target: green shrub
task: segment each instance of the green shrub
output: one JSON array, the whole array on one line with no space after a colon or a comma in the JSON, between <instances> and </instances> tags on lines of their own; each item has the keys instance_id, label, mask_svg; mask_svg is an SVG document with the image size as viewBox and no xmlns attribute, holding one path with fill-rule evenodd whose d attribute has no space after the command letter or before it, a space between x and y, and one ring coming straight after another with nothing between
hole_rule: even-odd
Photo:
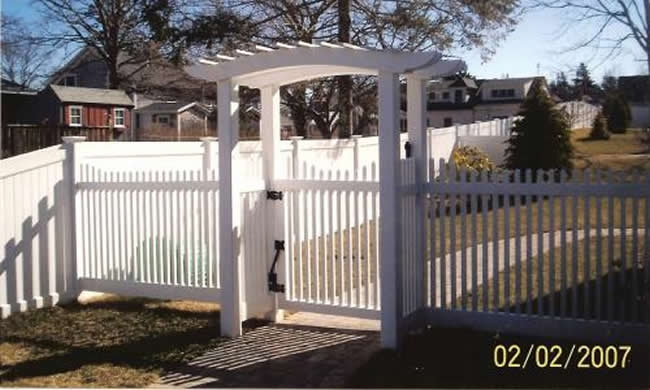
<instances>
[{"instance_id":1,"label":"green shrub","mask_svg":"<svg viewBox=\"0 0 650 390\"><path fill-rule=\"evenodd\" d=\"M615 133L624 133L628 127L631 119L631 115L629 107L623 97L618 94L609 94L605 100L602 111L607 120L607 127L610 132Z\"/></svg>"},{"instance_id":2,"label":"green shrub","mask_svg":"<svg viewBox=\"0 0 650 390\"><path fill-rule=\"evenodd\" d=\"M594 119L591 130L590 135L590 139L606 140L610 138L610 134L607 128L607 120L603 114L599 113Z\"/></svg>"},{"instance_id":3,"label":"green shrub","mask_svg":"<svg viewBox=\"0 0 650 390\"><path fill-rule=\"evenodd\" d=\"M509 169L556 170L563 170L571 171L572 167L573 148L570 138L570 125L566 114L554 107L555 105L548 94L539 83L534 83L529 95L523 103L520 115L523 117L514 124L511 135L507 142L505 166Z\"/></svg>"}]
</instances>

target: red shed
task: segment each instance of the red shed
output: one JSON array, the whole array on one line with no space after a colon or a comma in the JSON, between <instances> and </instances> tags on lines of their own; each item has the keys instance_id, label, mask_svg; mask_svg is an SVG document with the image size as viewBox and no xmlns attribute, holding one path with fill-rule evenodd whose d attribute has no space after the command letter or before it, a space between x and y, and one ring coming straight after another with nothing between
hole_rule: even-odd
<instances>
[{"instance_id":1,"label":"red shed","mask_svg":"<svg viewBox=\"0 0 650 390\"><path fill-rule=\"evenodd\" d=\"M39 94L39 106L41 121L53 125L62 125L74 127L106 127L127 132L131 127L131 119L133 104L128 95L123 90L117 90L50 85Z\"/></svg>"}]
</instances>

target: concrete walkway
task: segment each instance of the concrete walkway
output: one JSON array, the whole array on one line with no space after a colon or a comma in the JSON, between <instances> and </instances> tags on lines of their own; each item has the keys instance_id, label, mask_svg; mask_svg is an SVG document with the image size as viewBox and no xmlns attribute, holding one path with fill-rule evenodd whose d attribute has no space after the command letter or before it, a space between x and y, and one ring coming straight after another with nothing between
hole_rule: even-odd
<instances>
[{"instance_id":1,"label":"concrete walkway","mask_svg":"<svg viewBox=\"0 0 650 390\"><path fill-rule=\"evenodd\" d=\"M242 337L224 342L198 358L167 373L153 387L178 387L183 388L206 387L279 387L286 388L319 387L342 387L346 378L379 349L379 321L361 320L354 318L341 317L307 313L295 313L279 323L259 327L245 333Z\"/></svg>"}]
</instances>

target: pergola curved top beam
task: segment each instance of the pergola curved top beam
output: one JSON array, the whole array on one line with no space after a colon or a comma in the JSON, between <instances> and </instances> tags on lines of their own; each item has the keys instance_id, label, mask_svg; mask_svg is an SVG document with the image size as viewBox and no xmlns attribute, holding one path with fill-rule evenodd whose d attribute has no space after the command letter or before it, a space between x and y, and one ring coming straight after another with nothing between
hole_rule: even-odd
<instances>
[{"instance_id":1,"label":"pergola curved top beam","mask_svg":"<svg viewBox=\"0 0 650 390\"><path fill-rule=\"evenodd\" d=\"M237 50L238 57L218 55L211 59L202 59L184 69L193 77L209 81L232 80L233 83L254 88L260 88L272 85L279 86L316 78L350 74L357 75L376 75L382 72L402 74L411 74L424 79L439 76L446 76L466 69L465 62L458 60L443 60L441 54L436 52L413 52L383 51L358 47L350 44L322 42L318 44L314 43L299 42L295 45L277 44L275 48L256 45L257 52L246 50Z\"/></svg>"}]
</instances>

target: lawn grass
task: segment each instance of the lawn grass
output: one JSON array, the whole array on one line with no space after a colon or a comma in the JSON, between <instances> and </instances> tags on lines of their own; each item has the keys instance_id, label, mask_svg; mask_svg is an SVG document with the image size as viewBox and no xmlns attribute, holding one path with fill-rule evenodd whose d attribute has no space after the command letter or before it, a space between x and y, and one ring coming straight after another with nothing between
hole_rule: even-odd
<instances>
[{"instance_id":1,"label":"lawn grass","mask_svg":"<svg viewBox=\"0 0 650 390\"><path fill-rule=\"evenodd\" d=\"M587 241L583 240L566 245L566 262L562 261L563 250L559 247L547 252L541 257L535 256L528 261L523 257L519 277L513 258L509 261L512 266L507 271L509 289L506 295L506 270L499 271L497 278L497 289L494 288L494 278L490 279L488 285L477 288L476 295L477 302L483 302L484 295L488 294L488 311L522 312L537 315L559 315L563 307L566 311L566 315L587 319L606 319L629 322L650 321L650 287L646 282L644 262L645 246L642 235L635 246L629 237L623 245L619 236L614 238L611 249L609 239L592 237L588 243L589 257L586 253ZM457 302L459 307L471 307L472 297L469 293L466 302L459 298ZM561 294L562 286L561 276L565 271L567 291L564 296ZM600 297L600 306L595 305L597 293ZM600 259L595 256L599 247L602 252ZM585 307L585 293L589 298L589 305ZM495 306L494 297L496 292L499 304ZM516 294L516 285L519 285L520 295ZM530 295L530 308L525 304ZM530 285L528 276L530 271Z\"/></svg>"},{"instance_id":2,"label":"lawn grass","mask_svg":"<svg viewBox=\"0 0 650 390\"><path fill-rule=\"evenodd\" d=\"M110 296L84 304L76 303L15 314L0 322L0 385L24 387L142 387L154 383L164 369L189 360L220 342L219 317L218 307L214 305L179 301L160 301L145 299L129 299Z\"/></svg>"},{"instance_id":3,"label":"lawn grass","mask_svg":"<svg viewBox=\"0 0 650 390\"><path fill-rule=\"evenodd\" d=\"M589 139L589 135L590 129L578 129L571 132L571 139L575 149L574 164L575 168L579 169L588 168L595 168L606 169L629 172L642 171L650 169L650 155L647 149L639 140L640 131L637 129L629 129L625 134L612 134L610 140L595 140Z\"/></svg>"}]
</instances>

